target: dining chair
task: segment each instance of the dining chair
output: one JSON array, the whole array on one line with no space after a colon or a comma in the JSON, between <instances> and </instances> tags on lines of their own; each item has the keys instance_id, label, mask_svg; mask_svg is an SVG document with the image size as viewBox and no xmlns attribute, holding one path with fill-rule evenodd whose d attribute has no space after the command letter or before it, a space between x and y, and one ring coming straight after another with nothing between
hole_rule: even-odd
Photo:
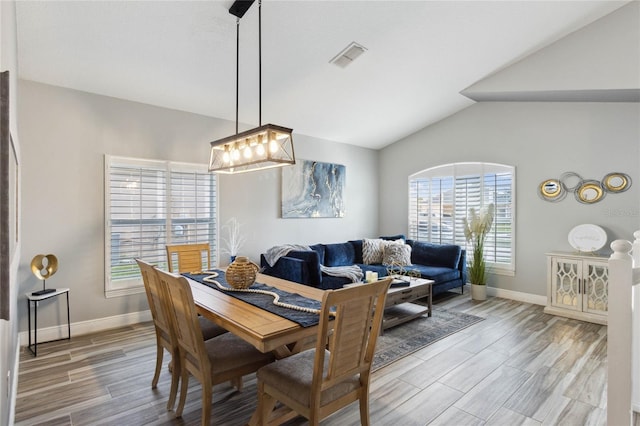
<instances>
[{"instance_id":1,"label":"dining chair","mask_svg":"<svg viewBox=\"0 0 640 426\"><path fill-rule=\"evenodd\" d=\"M164 348L170 353L171 357L169 368L172 377L170 395L166 409L171 410L174 405L179 382L180 366L178 365L179 357L177 338L170 322L168 307L165 300L167 296L158 280L155 266L136 258L142 276L143 282L155 329L157 349L156 364L154 375L152 381L152 390L157 387L163 361ZM202 317L198 317L198 322L205 340L227 332L225 329ZM242 385L241 381L236 381L234 385L240 389Z\"/></svg>"},{"instance_id":2,"label":"dining chair","mask_svg":"<svg viewBox=\"0 0 640 426\"><path fill-rule=\"evenodd\" d=\"M174 244L166 245L168 268L169 272L198 272L210 269L210 247L208 243L198 243L196 244ZM177 269L174 267L177 263Z\"/></svg>"},{"instance_id":3,"label":"dining chair","mask_svg":"<svg viewBox=\"0 0 640 426\"><path fill-rule=\"evenodd\" d=\"M168 307L165 301L166 295L158 280L155 268L154 266L139 259L136 260L142 275L144 286L154 325L156 337L157 354L155 372L152 381L152 389L156 389L163 361L163 356L165 348L171 355L171 383L169 399L167 405L167 409L170 410L174 407L179 380L180 371L177 338L171 324L169 314Z\"/></svg>"},{"instance_id":4,"label":"dining chair","mask_svg":"<svg viewBox=\"0 0 640 426\"><path fill-rule=\"evenodd\" d=\"M168 268L169 272L181 273L182 272L199 272L210 269L210 247L208 243L199 243L195 244L184 244L166 245L167 259ZM205 340L227 332L224 328L203 317L199 317L200 324Z\"/></svg>"},{"instance_id":5,"label":"dining chair","mask_svg":"<svg viewBox=\"0 0 640 426\"><path fill-rule=\"evenodd\" d=\"M159 281L168 294L169 307L178 342L181 372L181 383L180 396L176 416L180 418L185 404L188 387L189 375L194 377L202 384L202 425L209 425L212 408L212 393L214 385L230 380L236 379L256 371L261 367L273 362L275 358L272 353L262 353L248 343L231 333L226 333L205 341L199 328L197 314L190 285L184 277L157 270Z\"/></svg>"},{"instance_id":6,"label":"dining chair","mask_svg":"<svg viewBox=\"0 0 640 426\"><path fill-rule=\"evenodd\" d=\"M374 283L325 292L323 297L317 341L315 349L295 354L258 370L258 401L257 416L259 425L278 424L300 415L308 419L310 425L318 425L321 419L355 401L359 401L361 425L369 425L369 392L370 374L377 338L380 333L386 295L392 279L388 278ZM274 421L269 419L278 401L290 409L289 413ZM282 414L283 408L278 408L277 412Z\"/></svg>"}]
</instances>

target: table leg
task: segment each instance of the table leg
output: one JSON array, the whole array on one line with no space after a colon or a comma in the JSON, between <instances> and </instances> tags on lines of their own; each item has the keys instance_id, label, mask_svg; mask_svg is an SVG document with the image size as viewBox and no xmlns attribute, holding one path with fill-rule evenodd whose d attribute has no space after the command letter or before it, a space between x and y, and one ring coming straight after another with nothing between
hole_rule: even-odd
<instances>
[{"instance_id":1,"label":"table leg","mask_svg":"<svg viewBox=\"0 0 640 426\"><path fill-rule=\"evenodd\" d=\"M28 349L33 352L33 351L31 348L31 301L27 299L28 309Z\"/></svg>"},{"instance_id":2,"label":"table leg","mask_svg":"<svg viewBox=\"0 0 640 426\"><path fill-rule=\"evenodd\" d=\"M67 315L68 333L68 339L70 340L71 335L70 334L70 316L69 297L69 293L67 290L66 294L67 302Z\"/></svg>"},{"instance_id":3,"label":"table leg","mask_svg":"<svg viewBox=\"0 0 640 426\"><path fill-rule=\"evenodd\" d=\"M34 310L34 352L33 350L34 356L37 356L37 315L38 305L38 301L35 301Z\"/></svg>"}]
</instances>

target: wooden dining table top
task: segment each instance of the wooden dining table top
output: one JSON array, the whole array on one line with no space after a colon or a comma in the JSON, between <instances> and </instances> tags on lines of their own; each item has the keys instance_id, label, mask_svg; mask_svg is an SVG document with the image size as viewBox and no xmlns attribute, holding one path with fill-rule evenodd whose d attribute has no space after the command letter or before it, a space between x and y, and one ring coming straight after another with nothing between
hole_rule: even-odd
<instances>
[{"instance_id":1,"label":"wooden dining table top","mask_svg":"<svg viewBox=\"0 0 640 426\"><path fill-rule=\"evenodd\" d=\"M303 327L292 321L236 298L231 295L187 278L190 284L198 313L226 329L251 344L262 352L273 352L279 357L285 357L313 346L318 330L318 326ZM314 300L322 301L324 291L316 288L288 281L259 273L255 281L292 293L296 293Z\"/></svg>"}]
</instances>

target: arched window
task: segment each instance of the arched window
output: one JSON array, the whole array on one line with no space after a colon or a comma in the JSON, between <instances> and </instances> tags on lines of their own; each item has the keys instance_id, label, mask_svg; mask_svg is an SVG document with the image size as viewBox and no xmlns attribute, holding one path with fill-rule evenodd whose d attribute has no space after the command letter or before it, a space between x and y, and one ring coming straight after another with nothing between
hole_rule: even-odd
<instances>
[{"instance_id":1,"label":"arched window","mask_svg":"<svg viewBox=\"0 0 640 426\"><path fill-rule=\"evenodd\" d=\"M442 244L457 244L468 249L464 233L463 220L469 213L469 209L473 207L477 211L492 203L495 205L495 217L493 225L484 245L484 253L487 264L492 272L514 273L515 267L514 255L515 247L515 167L506 165L489 163L455 163L431 168L409 176L409 225L408 236L412 239Z\"/></svg>"}]
</instances>

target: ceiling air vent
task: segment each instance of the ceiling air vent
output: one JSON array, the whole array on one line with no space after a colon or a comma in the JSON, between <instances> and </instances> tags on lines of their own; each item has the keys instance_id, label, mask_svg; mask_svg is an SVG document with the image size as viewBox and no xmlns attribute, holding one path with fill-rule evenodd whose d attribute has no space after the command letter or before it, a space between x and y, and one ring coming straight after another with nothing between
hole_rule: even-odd
<instances>
[{"instance_id":1,"label":"ceiling air vent","mask_svg":"<svg viewBox=\"0 0 640 426\"><path fill-rule=\"evenodd\" d=\"M346 67L350 64L363 53L367 50L366 48L356 42L352 42L344 49L332 59L330 62L342 68Z\"/></svg>"}]
</instances>

